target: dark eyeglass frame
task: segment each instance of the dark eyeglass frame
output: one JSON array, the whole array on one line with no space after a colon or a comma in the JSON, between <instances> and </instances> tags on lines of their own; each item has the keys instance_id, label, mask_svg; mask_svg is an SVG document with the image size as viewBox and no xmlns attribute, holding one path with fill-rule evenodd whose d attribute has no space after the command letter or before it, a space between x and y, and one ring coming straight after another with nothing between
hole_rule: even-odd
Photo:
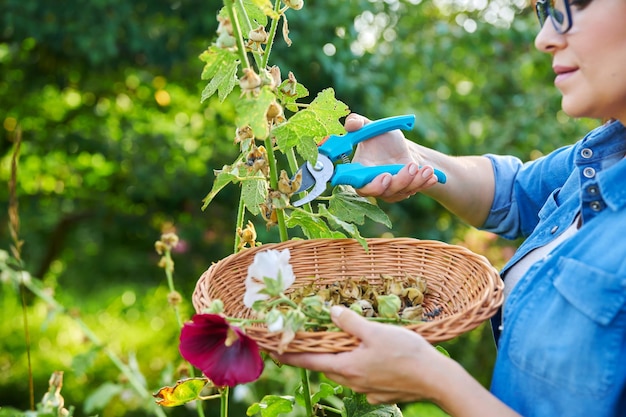
<instances>
[{"instance_id":1,"label":"dark eyeglass frame","mask_svg":"<svg viewBox=\"0 0 626 417\"><path fill-rule=\"evenodd\" d=\"M560 34L564 34L570 30L573 24L570 4L569 0L563 0L566 15L564 17L561 11L554 9L551 5L551 0L537 0L535 6L535 11L541 27L544 25L546 20L550 17L555 30ZM563 22L565 22L565 26L562 26Z\"/></svg>"}]
</instances>

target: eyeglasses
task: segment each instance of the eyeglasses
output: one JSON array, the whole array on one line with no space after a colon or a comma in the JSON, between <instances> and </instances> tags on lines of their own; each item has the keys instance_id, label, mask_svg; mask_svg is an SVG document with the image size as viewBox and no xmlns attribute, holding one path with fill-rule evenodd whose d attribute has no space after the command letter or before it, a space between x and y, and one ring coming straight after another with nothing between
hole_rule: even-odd
<instances>
[{"instance_id":1,"label":"eyeglasses","mask_svg":"<svg viewBox=\"0 0 626 417\"><path fill-rule=\"evenodd\" d=\"M560 34L563 34L570 30L572 26L572 18L569 0L537 0L535 8L540 25L542 27L547 19L550 18L556 31Z\"/></svg>"}]
</instances>

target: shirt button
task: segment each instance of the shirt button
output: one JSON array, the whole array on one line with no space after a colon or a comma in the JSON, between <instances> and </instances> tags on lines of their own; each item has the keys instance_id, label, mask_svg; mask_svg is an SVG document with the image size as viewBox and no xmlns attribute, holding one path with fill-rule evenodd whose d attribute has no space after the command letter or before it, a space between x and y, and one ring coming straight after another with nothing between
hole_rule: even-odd
<instances>
[{"instance_id":1,"label":"shirt button","mask_svg":"<svg viewBox=\"0 0 626 417\"><path fill-rule=\"evenodd\" d=\"M602 207L601 203L598 201L594 201L590 203L590 208L594 211L600 211Z\"/></svg>"},{"instance_id":2,"label":"shirt button","mask_svg":"<svg viewBox=\"0 0 626 417\"><path fill-rule=\"evenodd\" d=\"M587 192L591 195L596 195L599 193L599 189L597 186L593 185L587 188Z\"/></svg>"},{"instance_id":3,"label":"shirt button","mask_svg":"<svg viewBox=\"0 0 626 417\"><path fill-rule=\"evenodd\" d=\"M596 172L595 169L591 168L592 167L588 167L583 170L583 175L587 178L592 178L594 177Z\"/></svg>"},{"instance_id":4,"label":"shirt button","mask_svg":"<svg viewBox=\"0 0 626 417\"><path fill-rule=\"evenodd\" d=\"M559 227L557 226L553 226L551 230L550 231L551 234L555 234L557 231Z\"/></svg>"},{"instance_id":5,"label":"shirt button","mask_svg":"<svg viewBox=\"0 0 626 417\"><path fill-rule=\"evenodd\" d=\"M588 148L584 148L583 150L582 148L581 154L583 158L588 159L592 157L593 156L593 152L592 150Z\"/></svg>"}]
</instances>

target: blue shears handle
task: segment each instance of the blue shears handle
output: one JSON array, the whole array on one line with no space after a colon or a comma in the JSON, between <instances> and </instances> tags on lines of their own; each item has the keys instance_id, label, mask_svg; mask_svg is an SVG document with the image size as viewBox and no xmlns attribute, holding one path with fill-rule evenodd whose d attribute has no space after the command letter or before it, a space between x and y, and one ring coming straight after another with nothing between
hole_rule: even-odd
<instances>
[{"instance_id":1,"label":"blue shears handle","mask_svg":"<svg viewBox=\"0 0 626 417\"><path fill-rule=\"evenodd\" d=\"M341 184L350 185L356 188L361 188L373 180L377 175L384 173L389 173L393 175L405 166L400 164L375 166L365 166L359 163L352 163L348 164L339 164L335 167L335 171L330 182L333 186ZM434 169L434 173L437 178L439 183L444 184L447 180L446 175L438 169Z\"/></svg>"},{"instance_id":2,"label":"blue shears handle","mask_svg":"<svg viewBox=\"0 0 626 417\"><path fill-rule=\"evenodd\" d=\"M341 135L331 135L323 144L318 147L318 151L334 162L345 156L352 154L355 146L360 142L396 129L407 130L413 129L415 122L415 115L401 115L380 119L367 124L358 130ZM349 163L347 164L338 164L330 182L333 186L341 184L351 185L356 188L361 188L370 182L378 175L384 173L396 174L404 165L365 166L358 163ZM447 177L442 171L435 168L434 172L440 184L446 183Z\"/></svg>"},{"instance_id":3,"label":"blue shears handle","mask_svg":"<svg viewBox=\"0 0 626 417\"><path fill-rule=\"evenodd\" d=\"M355 146L359 143L368 139L396 129L409 130L413 129L415 121L415 115L404 115L400 116L395 116L377 120L367 124L358 130L341 135L330 135L323 144L318 147L318 151L330 158L333 162L343 157L352 154Z\"/></svg>"}]
</instances>

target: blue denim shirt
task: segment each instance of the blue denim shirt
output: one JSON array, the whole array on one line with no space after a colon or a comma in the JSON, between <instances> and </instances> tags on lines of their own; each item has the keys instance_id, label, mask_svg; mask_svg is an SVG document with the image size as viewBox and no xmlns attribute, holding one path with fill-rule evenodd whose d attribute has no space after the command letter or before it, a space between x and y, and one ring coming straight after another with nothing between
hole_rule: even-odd
<instances>
[{"instance_id":1,"label":"blue denim shirt","mask_svg":"<svg viewBox=\"0 0 626 417\"><path fill-rule=\"evenodd\" d=\"M612 122L596 129L574 145L561 148L538 160L524 164L514 157L490 155L496 178L495 198L490 214L483 228L509 238L527 237L503 270L502 274L531 250L544 245L566 230L577 214L581 213L583 224L579 231L530 268L513 289L503 308L503 319L498 341L498 352L491 389L494 394L522 415L528 417L580 417L626 416L626 158L626 129L618 122Z\"/></svg>"}]
</instances>

